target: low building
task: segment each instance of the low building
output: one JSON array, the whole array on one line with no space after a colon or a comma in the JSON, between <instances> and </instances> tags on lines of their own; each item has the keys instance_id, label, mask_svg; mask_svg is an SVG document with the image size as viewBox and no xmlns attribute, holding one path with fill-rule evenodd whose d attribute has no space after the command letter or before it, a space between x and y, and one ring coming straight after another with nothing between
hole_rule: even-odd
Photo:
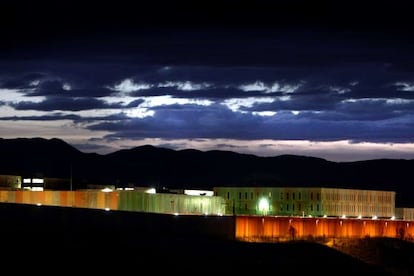
<instances>
[{"instance_id":1,"label":"low building","mask_svg":"<svg viewBox=\"0 0 414 276\"><path fill-rule=\"evenodd\" d=\"M366 190L354 189L326 188L320 187L214 187L215 195L223 197L226 201L228 211L238 215L259 215L282 216L331 217L370 218L395 218L395 191L389 191Z\"/></svg>"}]
</instances>

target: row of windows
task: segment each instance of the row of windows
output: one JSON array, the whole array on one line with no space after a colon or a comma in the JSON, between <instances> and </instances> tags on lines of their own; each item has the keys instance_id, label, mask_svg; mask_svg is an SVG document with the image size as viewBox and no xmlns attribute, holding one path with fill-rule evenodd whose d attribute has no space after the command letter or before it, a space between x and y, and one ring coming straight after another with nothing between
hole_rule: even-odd
<instances>
[{"instance_id":1,"label":"row of windows","mask_svg":"<svg viewBox=\"0 0 414 276\"><path fill-rule=\"evenodd\" d=\"M342 212L351 213L355 212L372 213L387 214L391 212L391 207L381 207L369 206L371 207L366 206L355 208L355 206L349 205L342 206L340 205L327 205L324 209L328 212L335 212L339 213ZM293 211L291 212L299 211L299 212L303 211L307 211L306 208L302 210L302 203L298 203L296 206L293 202L293 204L285 204L287 205L280 204L280 211L283 212L286 205L285 211L288 212ZM309 204L309 211L313 212L314 211L318 212L322 210L321 209L319 204ZM248 204L244 204L244 209L248 211Z\"/></svg>"},{"instance_id":2,"label":"row of windows","mask_svg":"<svg viewBox=\"0 0 414 276\"><path fill-rule=\"evenodd\" d=\"M254 193L250 191L250 195L248 192L244 192L244 197L242 192L238 192L238 197L240 200L244 198L245 199L255 199L254 197ZM290 193L288 192L286 192L286 200L291 200L289 199L296 200L296 196L295 192L292 192L290 198ZM310 192L310 200L314 200L314 198L319 201L320 199L320 193L315 193L315 198L313 192ZM272 193L270 192L267 193L263 192L262 195L259 195L261 194L257 192L256 194L256 198L260 198L258 197L263 196L267 196L270 198L272 197ZM302 199L302 193L300 192L297 193L298 197L298 201ZM280 199L283 200L283 192L280 192ZM230 199L230 192L227 192L227 199Z\"/></svg>"},{"instance_id":3,"label":"row of windows","mask_svg":"<svg viewBox=\"0 0 414 276\"><path fill-rule=\"evenodd\" d=\"M291 206L291 210L289 209L290 205L288 204L286 204L286 211L296 211L295 209L295 205L294 202ZM297 207L297 211L303 211L302 209L302 205L300 202ZM314 209L313 204L310 204L309 209L310 211L314 211ZM319 204L316 204L316 207L315 209L318 213L320 210ZM281 203L280 207L280 211L283 211L283 206Z\"/></svg>"},{"instance_id":4,"label":"row of windows","mask_svg":"<svg viewBox=\"0 0 414 276\"><path fill-rule=\"evenodd\" d=\"M287 213L289 211L305 211L303 210L302 209L302 205L300 202L297 206L297 209L295 210L295 205L294 203L292 204L286 204L286 209ZM320 210L319 204L316 204L315 209L318 213ZM314 211L314 209L313 204L310 204L310 211ZM284 205L282 203L280 206L280 211L284 211L283 210ZM244 204L245 211L246 210L248 210L248 204Z\"/></svg>"},{"instance_id":5,"label":"row of windows","mask_svg":"<svg viewBox=\"0 0 414 276\"><path fill-rule=\"evenodd\" d=\"M387 195L367 194L359 194L357 195L353 193L347 193L329 192L331 193L327 193L324 195L325 199L330 200L340 200L355 201L356 197L359 201L368 201L391 202L392 198L391 195Z\"/></svg>"},{"instance_id":6,"label":"row of windows","mask_svg":"<svg viewBox=\"0 0 414 276\"><path fill-rule=\"evenodd\" d=\"M363 206L347 205L327 204L328 205L324 205L324 209L328 211L341 212L358 212L369 213L367 212L389 213L393 210L391 207L379 206Z\"/></svg>"},{"instance_id":7,"label":"row of windows","mask_svg":"<svg viewBox=\"0 0 414 276\"><path fill-rule=\"evenodd\" d=\"M364 194L360 194L356 195L351 193L341 193L334 192L330 193L326 193L323 197L327 200L340 200L355 201L356 196L358 199L358 201L368 201L368 200L372 202L376 201L381 202L388 202L392 203L392 199L391 195L379 195L369 194L371 195ZM256 198L257 199L262 196L266 196L270 198L272 197L272 192L267 192L269 193L264 192L262 193L256 192L256 197L254 197L254 192L238 192L238 198L247 200L250 199L252 200ZM292 193L286 192L285 194L286 200L302 200L302 192ZM310 191L309 196L310 200L315 200L320 201L320 193L318 192L315 193ZM280 200L283 200L284 196L284 192L280 192ZM227 199L230 199L230 192L227 192Z\"/></svg>"}]
</instances>

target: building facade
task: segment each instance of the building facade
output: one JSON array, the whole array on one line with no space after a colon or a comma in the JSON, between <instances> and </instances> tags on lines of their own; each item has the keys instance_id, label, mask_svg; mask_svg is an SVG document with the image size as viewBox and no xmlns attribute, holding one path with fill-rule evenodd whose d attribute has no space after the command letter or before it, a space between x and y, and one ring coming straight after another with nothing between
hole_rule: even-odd
<instances>
[{"instance_id":1,"label":"building facade","mask_svg":"<svg viewBox=\"0 0 414 276\"><path fill-rule=\"evenodd\" d=\"M404 220L408 220L413 221L414 219L414 208L396 208L396 218L399 219Z\"/></svg>"},{"instance_id":2,"label":"building facade","mask_svg":"<svg viewBox=\"0 0 414 276\"><path fill-rule=\"evenodd\" d=\"M389 191L328 188L316 187L214 187L215 195L223 197L226 201L227 211L237 215L258 215L281 216L333 217L366 218L395 218L395 191Z\"/></svg>"}]
</instances>

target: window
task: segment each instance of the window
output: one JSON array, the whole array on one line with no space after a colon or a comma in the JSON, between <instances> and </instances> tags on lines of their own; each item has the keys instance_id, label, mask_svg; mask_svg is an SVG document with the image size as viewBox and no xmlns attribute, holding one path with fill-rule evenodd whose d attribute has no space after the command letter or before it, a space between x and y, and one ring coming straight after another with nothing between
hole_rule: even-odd
<instances>
[{"instance_id":1,"label":"window","mask_svg":"<svg viewBox=\"0 0 414 276\"><path fill-rule=\"evenodd\" d=\"M280 195L280 200L283 200L283 192L281 192Z\"/></svg>"},{"instance_id":2,"label":"window","mask_svg":"<svg viewBox=\"0 0 414 276\"><path fill-rule=\"evenodd\" d=\"M231 198L230 197L230 193L228 191L227 193L227 199Z\"/></svg>"},{"instance_id":3,"label":"window","mask_svg":"<svg viewBox=\"0 0 414 276\"><path fill-rule=\"evenodd\" d=\"M252 193L251 191L251 199L253 199L254 195L253 191Z\"/></svg>"},{"instance_id":4,"label":"window","mask_svg":"<svg viewBox=\"0 0 414 276\"><path fill-rule=\"evenodd\" d=\"M311 192L310 195L310 200L313 200L313 192Z\"/></svg>"},{"instance_id":5,"label":"window","mask_svg":"<svg viewBox=\"0 0 414 276\"><path fill-rule=\"evenodd\" d=\"M245 193L245 199L249 198L248 197L248 193L246 191Z\"/></svg>"},{"instance_id":6,"label":"window","mask_svg":"<svg viewBox=\"0 0 414 276\"><path fill-rule=\"evenodd\" d=\"M301 192L299 192L298 197L300 201L301 199Z\"/></svg>"}]
</instances>

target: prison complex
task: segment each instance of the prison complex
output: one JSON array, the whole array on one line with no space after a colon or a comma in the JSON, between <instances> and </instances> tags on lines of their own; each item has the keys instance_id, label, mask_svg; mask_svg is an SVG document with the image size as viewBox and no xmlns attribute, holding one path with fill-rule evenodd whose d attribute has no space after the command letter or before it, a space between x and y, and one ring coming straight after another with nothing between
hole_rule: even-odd
<instances>
[{"instance_id":1,"label":"prison complex","mask_svg":"<svg viewBox=\"0 0 414 276\"><path fill-rule=\"evenodd\" d=\"M278 241L295 239L385 237L412 239L414 235L414 208L396 208L395 191L389 191L312 187L215 187L211 190L172 190L160 192L150 187L135 187L131 189L103 189L67 190L62 191L43 189L40 180L25 180L20 182L14 178L9 176L0 178L14 186L0 190L0 203L10 203L55 206L78 208L101 209L109 211L124 211L165 214L177 216L184 215L213 217L230 216L234 217L234 237L241 240ZM24 187L17 187L18 183Z\"/></svg>"}]
</instances>

